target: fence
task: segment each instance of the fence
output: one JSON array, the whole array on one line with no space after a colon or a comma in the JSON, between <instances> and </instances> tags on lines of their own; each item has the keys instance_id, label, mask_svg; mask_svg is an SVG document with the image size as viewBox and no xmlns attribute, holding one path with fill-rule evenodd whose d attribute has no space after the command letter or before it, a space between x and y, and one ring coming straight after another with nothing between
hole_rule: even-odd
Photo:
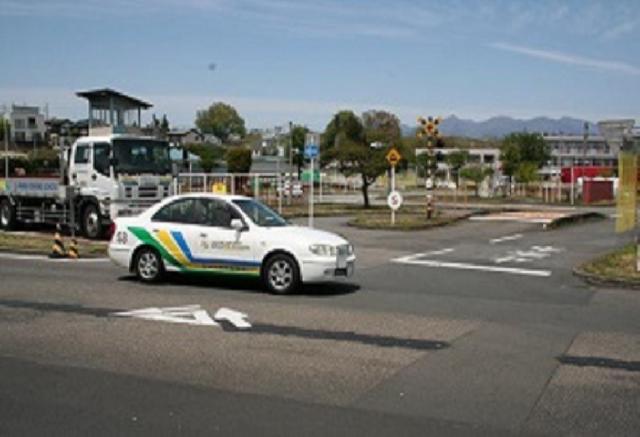
<instances>
[{"instance_id":1,"label":"fence","mask_svg":"<svg viewBox=\"0 0 640 437\"><path fill-rule=\"evenodd\" d=\"M298 179L297 175L270 173L246 173L242 174L218 173L180 173L175 180L175 192L179 194L203 192L213 192L242 195L253 197L272 206L306 204L311 181ZM333 173L319 173L315 183L315 201L322 202L326 195L354 192L360 189L360 180L356 177L349 178Z\"/></svg>"}]
</instances>

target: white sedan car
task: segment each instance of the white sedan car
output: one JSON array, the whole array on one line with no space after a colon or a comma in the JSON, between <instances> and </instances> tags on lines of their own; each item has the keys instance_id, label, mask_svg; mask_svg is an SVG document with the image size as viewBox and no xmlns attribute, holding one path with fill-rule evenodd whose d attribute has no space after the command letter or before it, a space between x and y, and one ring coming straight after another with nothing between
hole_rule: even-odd
<instances>
[{"instance_id":1,"label":"white sedan car","mask_svg":"<svg viewBox=\"0 0 640 437\"><path fill-rule=\"evenodd\" d=\"M133 272L144 282L158 282L165 272L206 273L260 277L268 290L280 294L292 293L300 283L325 282L341 277L349 277L354 273L355 256L353 247L344 238L332 233L310 228L291 225L276 213L260 202L248 197L204 193L173 196L155 205L137 217L117 218L112 226L112 235L109 247L109 256L114 263Z\"/></svg>"}]
</instances>

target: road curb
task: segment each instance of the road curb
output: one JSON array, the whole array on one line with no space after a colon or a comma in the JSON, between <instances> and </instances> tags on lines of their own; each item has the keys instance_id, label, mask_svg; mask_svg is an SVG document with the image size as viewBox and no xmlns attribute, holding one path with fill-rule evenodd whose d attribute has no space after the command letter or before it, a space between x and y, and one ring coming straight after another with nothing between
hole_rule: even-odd
<instances>
[{"instance_id":1,"label":"road curb","mask_svg":"<svg viewBox=\"0 0 640 437\"><path fill-rule=\"evenodd\" d=\"M590 273L579 267L575 267L572 271L573 275L581 279L590 284L595 285L606 286L629 289L640 290L640 281L621 278L612 278Z\"/></svg>"},{"instance_id":2,"label":"road curb","mask_svg":"<svg viewBox=\"0 0 640 437\"><path fill-rule=\"evenodd\" d=\"M588 212L583 212L573 213L553 220L546 225L545 229L555 229L561 227L588 221L592 221L605 219L608 217L604 214L597 212L592 211Z\"/></svg>"}]
</instances>

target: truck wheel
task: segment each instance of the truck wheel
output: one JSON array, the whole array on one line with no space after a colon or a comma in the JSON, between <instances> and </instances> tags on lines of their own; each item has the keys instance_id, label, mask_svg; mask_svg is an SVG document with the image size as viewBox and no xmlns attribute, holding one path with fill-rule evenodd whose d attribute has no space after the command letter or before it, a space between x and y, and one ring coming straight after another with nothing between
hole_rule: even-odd
<instances>
[{"instance_id":1,"label":"truck wheel","mask_svg":"<svg viewBox=\"0 0 640 437\"><path fill-rule=\"evenodd\" d=\"M11 230L15 227L16 221L15 214L15 210L8 199L3 199L0 203L0 228L4 230Z\"/></svg>"},{"instance_id":2,"label":"truck wheel","mask_svg":"<svg viewBox=\"0 0 640 437\"><path fill-rule=\"evenodd\" d=\"M161 279L164 273L164 267L160 256L157 251L149 247L145 247L140 250L136 256L134 264L134 269L137 276L142 282L150 283L157 282Z\"/></svg>"},{"instance_id":3,"label":"truck wheel","mask_svg":"<svg viewBox=\"0 0 640 437\"><path fill-rule=\"evenodd\" d=\"M286 254L277 254L268 258L262 275L262 279L265 286L269 291L275 294L289 294L294 292L298 287L300 283L300 276L298 267L296 261L290 256Z\"/></svg>"},{"instance_id":4,"label":"truck wheel","mask_svg":"<svg viewBox=\"0 0 640 437\"><path fill-rule=\"evenodd\" d=\"M100 238L103 234L104 230L102 225L101 220L100 214L98 208L95 204L88 204L83 211L83 219L82 223L85 236L91 239L96 239Z\"/></svg>"}]
</instances>

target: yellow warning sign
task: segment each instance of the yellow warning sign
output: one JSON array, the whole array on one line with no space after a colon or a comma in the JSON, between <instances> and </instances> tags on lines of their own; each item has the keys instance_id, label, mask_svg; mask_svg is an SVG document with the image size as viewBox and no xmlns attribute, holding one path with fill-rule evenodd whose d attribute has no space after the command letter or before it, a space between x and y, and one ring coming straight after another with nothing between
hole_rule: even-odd
<instances>
[{"instance_id":1,"label":"yellow warning sign","mask_svg":"<svg viewBox=\"0 0 640 437\"><path fill-rule=\"evenodd\" d=\"M395 167L399 162L402 158L402 157L398 151L395 147L392 147L388 152L386 156L386 159L390 165Z\"/></svg>"},{"instance_id":2,"label":"yellow warning sign","mask_svg":"<svg viewBox=\"0 0 640 437\"><path fill-rule=\"evenodd\" d=\"M636 155L628 152L621 152L619 155L619 183L617 199L617 207L616 232L625 232L634 228L636 224L637 160Z\"/></svg>"},{"instance_id":3,"label":"yellow warning sign","mask_svg":"<svg viewBox=\"0 0 640 437\"><path fill-rule=\"evenodd\" d=\"M216 194L225 194L227 193L226 184L223 182L216 182L212 184L212 192Z\"/></svg>"}]
</instances>

